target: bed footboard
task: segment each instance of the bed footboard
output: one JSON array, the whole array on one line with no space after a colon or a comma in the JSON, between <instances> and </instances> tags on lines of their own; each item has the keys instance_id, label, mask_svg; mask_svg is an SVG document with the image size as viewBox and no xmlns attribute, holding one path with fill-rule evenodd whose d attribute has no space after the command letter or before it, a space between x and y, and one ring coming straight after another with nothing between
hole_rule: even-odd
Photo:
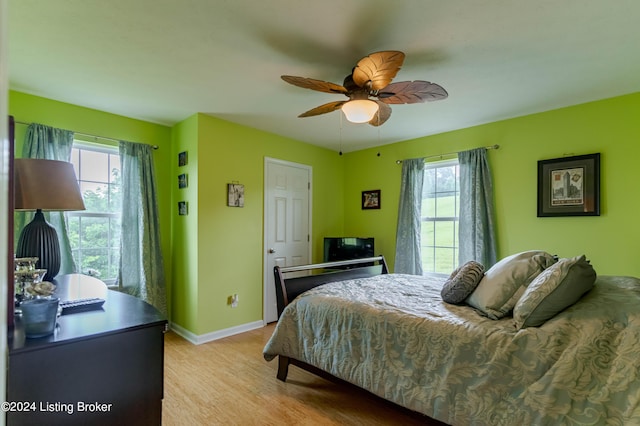
<instances>
[{"instance_id":1,"label":"bed footboard","mask_svg":"<svg viewBox=\"0 0 640 426\"><path fill-rule=\"evenodd\" d=\"M279 318L285 307L299 295L308 290L326 283L358 278L362 278L389 273L384 256L367 258L288 267L275 266L274 270L278 317ZM296 274L296 276L287 278L287 274Z\"/></svg>"}]
</instances>

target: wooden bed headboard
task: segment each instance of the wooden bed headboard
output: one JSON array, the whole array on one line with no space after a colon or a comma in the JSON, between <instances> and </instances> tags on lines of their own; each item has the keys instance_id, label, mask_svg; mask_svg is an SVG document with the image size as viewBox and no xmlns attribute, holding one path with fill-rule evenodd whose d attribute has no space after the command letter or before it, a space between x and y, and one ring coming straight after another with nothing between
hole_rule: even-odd
<instances>
[{"instance_id":1,"label":"wooden bed headboard","mask_svg":"<svg viewBox=\"0 0 640 426\"><path fill-rule=\"evenodd\" d=\"M285 307L299 295L308 290L326 283L358 278L362 278L389 273L384 256L367 258L288 267L275 266L274 270L278 317L279 318ZM298 273L287 278L286 274Z\"/></svg>"}]
</instances>

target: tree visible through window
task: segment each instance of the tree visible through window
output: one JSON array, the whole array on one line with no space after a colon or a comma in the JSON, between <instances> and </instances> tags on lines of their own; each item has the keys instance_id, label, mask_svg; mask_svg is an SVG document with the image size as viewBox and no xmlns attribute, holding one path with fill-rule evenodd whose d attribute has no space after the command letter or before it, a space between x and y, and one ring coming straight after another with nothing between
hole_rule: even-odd
<instances>
[{"instance_id":1,"label":"tree visible through window","mask_svg":"<svg viewBox=\"0 0 640 426\"><path fill-rule=\"evenodd\" d=\"M86 211L67 212L69 235L73 257L81 273L96 276L108 284L115 284L118 273L120 254L120 216L122 202L121 187L120 160L117 147L98 146L76 141L75 140L71 158L83 197Z\"/></svg>"},{"instance_id":2,"label":"tree visible through window","mask_svg":"<svg viewBox=\"0 0 640 426\"><path fill-rule=\"evenodd\" d=\"M450 273L458 266L458 241L459 191L459 167L457 159L448 161L430 163L425 165L422 201L422 225L421 242L423 272Z\"/></svg>"}]
</instances>

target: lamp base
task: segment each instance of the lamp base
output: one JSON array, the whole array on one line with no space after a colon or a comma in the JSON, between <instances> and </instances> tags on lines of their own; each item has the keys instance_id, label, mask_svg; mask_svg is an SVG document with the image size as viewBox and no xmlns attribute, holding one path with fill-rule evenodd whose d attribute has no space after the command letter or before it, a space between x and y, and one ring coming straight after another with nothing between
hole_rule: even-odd
<instances>
[{"instance_id":1,"label":"lamp base","mask_svg":"<svg viewBox=\"0 0 640 426\"><path fill-rule=\"evenodd\" d=\"M47 222L41 210L38 208L31 223L25 226L20 235L16 251L16 257L39 257L37 268L47 270L43 280L50 281L59 273L61 261L59 241L55 228Z\"/></svg>"}]
</instances>

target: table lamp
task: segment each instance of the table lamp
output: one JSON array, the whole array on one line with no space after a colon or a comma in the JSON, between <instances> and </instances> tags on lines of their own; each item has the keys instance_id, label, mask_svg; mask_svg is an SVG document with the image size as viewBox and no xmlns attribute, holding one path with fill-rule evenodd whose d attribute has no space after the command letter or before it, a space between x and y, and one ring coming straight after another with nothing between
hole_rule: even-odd
<instances>
[{"instance_id":1,"label":"table lamp","mask_svg":"<svg viewBox=\"0 0 640 426\"><path fill-rule=\"evenodd\" d=\"M44 280L50 281L57 275L60 269L61 258L59 241L56 229L46 221L42 211L69 211L85 209L80 190L72 164L68 162L42 159L15 159L14 166L15 201L14 206L15 210L25 211L36 210L33 221L24 227L20 235L16 251L16 257L39 257L38 268L47 270Z\"/></svg>"}]
</instances>

